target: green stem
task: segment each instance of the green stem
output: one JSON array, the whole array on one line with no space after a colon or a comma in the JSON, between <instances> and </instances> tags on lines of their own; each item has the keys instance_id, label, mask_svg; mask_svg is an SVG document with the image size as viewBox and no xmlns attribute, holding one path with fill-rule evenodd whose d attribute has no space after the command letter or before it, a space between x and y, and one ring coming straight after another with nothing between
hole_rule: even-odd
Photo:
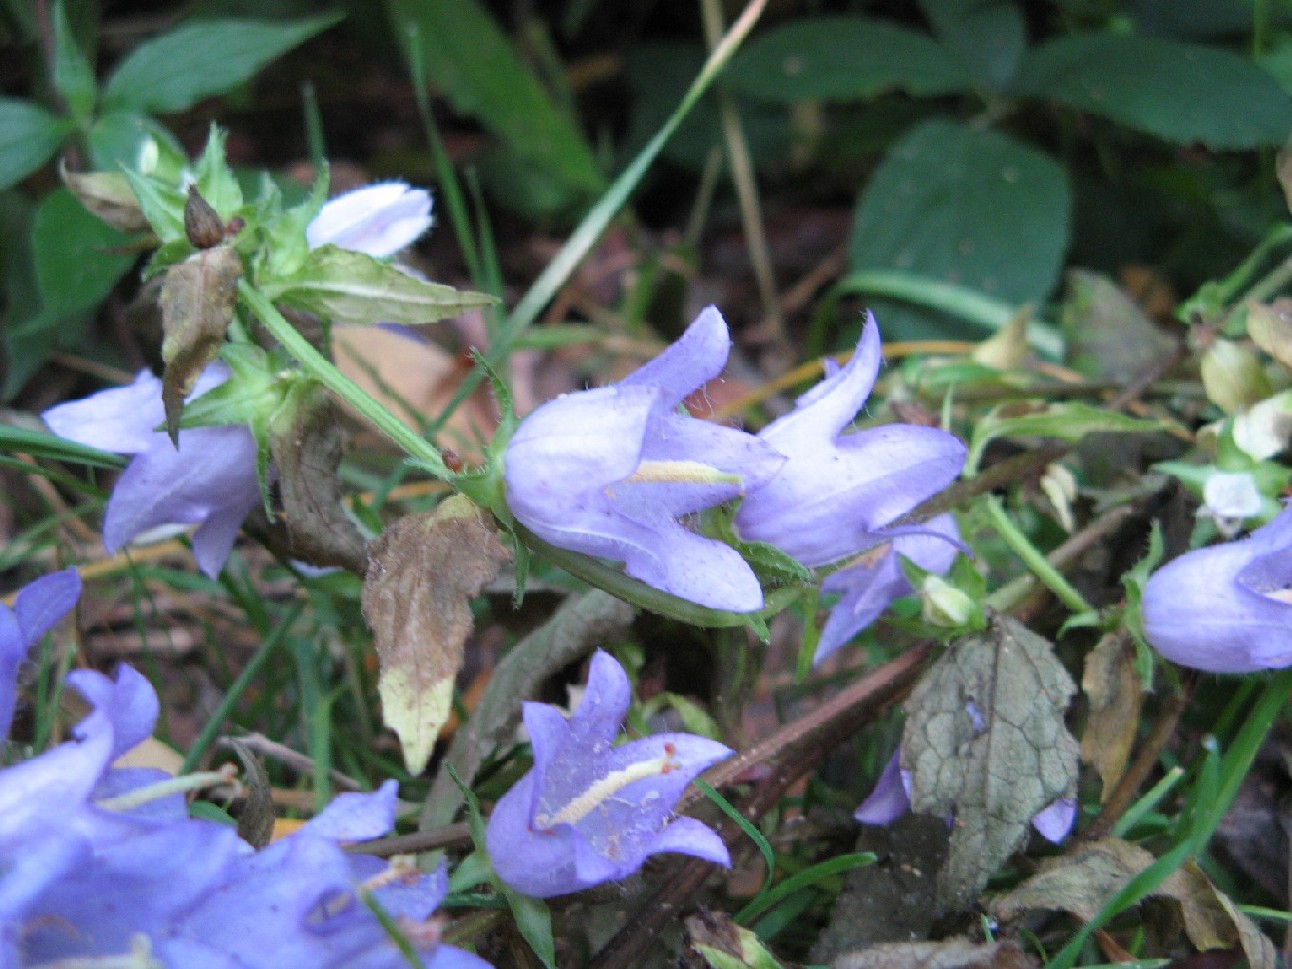
<instances>
[{"instance_id":1,"label":"green stem","mask_svg":"<svg viewBox=\"0 0 1292 969\"><path fill-rule=\"evenodd\" d=\"M262 322L274 338L301 364L304 369L355 410L429 472L444 481L452 482L455 476L444 463L439 451L428 441L373 398L353 381L342 373L306 340L273 305L270 300L243 279L238 284L240 296Z\"/></svg>"},{"instance_id":2,"label":"green stem","mask_svg":"<svg viewBox=\"0 0 1292 969\"><path fill-rule=\"evenodd\" d=\"M1094 613L1093 609L1080 594L1028 539L1009 516L1000 500L991 494L985 497L985 504L992 526L1009 547L1023 562L1030 572L1048 588L1075 614ZM1015 583L1011 583L988 598L987 604L993 608L1004 609L1009 603L1001 601L1002 594L1016 595Z\"/></svg>"}]
</instances>

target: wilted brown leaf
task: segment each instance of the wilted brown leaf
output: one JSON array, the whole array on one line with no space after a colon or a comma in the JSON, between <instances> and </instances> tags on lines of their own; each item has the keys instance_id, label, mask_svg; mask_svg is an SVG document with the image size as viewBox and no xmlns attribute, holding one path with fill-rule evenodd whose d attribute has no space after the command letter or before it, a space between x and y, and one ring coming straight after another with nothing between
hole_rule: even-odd
<instances>
[{"instance_id":1,"label":"wilted brown leaf","mask_svg":"<svg viewBox=\"0 0 1292 969\"><path fill-rule=\"evenodd\" d=\"M902 746L902 764L912 773L911 808L921 813L955 818L947 863L939 877L939 903L958 910L968 907L991 875L1024 841L1032 817L1056 799L1075 795L1078 745L1064 725L1064 711L1077 686L1053 654L1051 644L1008 617L994 616L986 633L956 641L928 672L905 704L907 719Z\"/></svg>"},{"instance_id":2,"label":"wilted brown leaf","mask_svg":"<svg viewBox=\"0 0 1292 969\"><path fill-rule=\"evenodd\" d=\"M343 494L337 472L342 456L343 440L335 403L324 388L317 384L303 384L302 394L288 401L270 425L270 449L277 468L290 554L302 560L318 566L338 565L362 575L366 564L365 541L357 526L342 507Z\"/></svg>"},{"instance_id":3,"label":"wilted brown leaf","mask_svg":"<svg viewBox=\"0 0 1292 969\"><path fill-rule=\"evenodd\" d=\"M1124 772L1138 728L1143 700L1142 684L1135 667L1134 646L1126 635L1115 633L1104 636L1086 658L1082 686L1090 708L1081 744L1081 759L1094 767L1102 780L1102 799L1106 799Z\"/></svg>"},{"instance_id":4,"label":"wilted brown leaf","mask_svg":"<svg viewBox=\"0 0 1292 969\"><path fill-rule=\"evenodd\" d=\"M415 775L425 769L441 726L448 720L454 682L462 664L464 643L473 628L469 603L511 555L500 543L484 512L461 495L446 499L434 511L397 520L372 545L362 598L363 613L373 633L380 664L379 689L382 701L384 722L399 735L408 769Z\"/></svg>"},{"instance_id":5,"label":"wilted brown leaf","mask_svg":"<svg viewBox=\"0 0 1292 969\"><path fill-rule=\"evenodd\" d=\"M142 232L149 229L149 225L130 186L129 180L123 172L108 172L80 173L69 171L60 160L59 173L64 183L86 209L107 224L127 234Z\"/></svg>"},{"instance_id":6,"label":"wilted brown leaf","mask_svg":"<svg viewBox=\"0 0 1292 969\"><path fill-rule=\"evenodd\" d=\"M1038 872L991 905L992 914L1008 920L1033 909L1068 911L1084 921L1091 921L1118 890L1156 860L1148 851L1119 839L1109 838L1092 843L1071 854L1043 861ZM1275 969L1274 947L1245 914L1240 913L1193 862L1189 860L1160 884L1152 896L1166 898L1178 904L1189 941L1199 950L1227 948L1237 944L1242 946L1253 969Z\"/></svg>"},{"instance_id":7,"label":"wilted brown leaf","mask_svg":"<svg viewBox=\"0 0 1292 969\"><path fill-rule=\"evenodd\" d=\"M162 394L168 430L172 440L176 440L184 401L205 366L218 355L233 315L238 282L242 274L242 265L236 253L227 246L217 246L197 253L166 271L159 298L164 334L162 355L165 365Z\"/></svg>"}]
</instances>

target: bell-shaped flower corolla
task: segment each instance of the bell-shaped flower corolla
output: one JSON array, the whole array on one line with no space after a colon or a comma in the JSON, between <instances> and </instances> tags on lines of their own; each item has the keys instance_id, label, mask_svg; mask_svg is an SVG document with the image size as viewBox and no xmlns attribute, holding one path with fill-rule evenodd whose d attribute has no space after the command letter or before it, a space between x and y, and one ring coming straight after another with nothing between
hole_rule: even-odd
<instances>
[{"instance_id":1,"label":"bell-shaped flower corolla","mask_svg":"<svg viewBox=\"0 0 1292 969\"><path fill-rule=\"evenodd\" d=\"M892 757L870 794L855 811L854 818L861 823L880 826L886 826L898 820L910 810L912 781L910 772L900 767L900 749ZM1032 826L1050 842L1057 844L1065 840L1076 820L1077 806L1075 798L1060 798L1050 803L1031 819Z\"/></svg>"},{"instance_id":2,"label":"bell-shaped flower corolla","mask_svg":"<svg viewBox=\"0 0 1292 969\"><path fill-rule=\"evenodd\" d=\"M142 532L162 525L197 524L192 540L195 559L202 571L213 578L222 570L244 518L261 501L257 473L257 445L247 426L218 426L181 429L177 448L165 432L156 430L165 421L160 379L143 370L129 386L105 390L83 399L58 405L41 415L54 434L86 445L134 457L118 481L109 500L103 527L105 548L114 554ZM206 366L188 400L199 397L228 379L228 366L218 362Z\"/></svg>"},{"instance_id":3,"label":"bell-shaped flower corolla","mask_svg":"<svg viewBox=\"0 0 1292 969\"><path fill-rule=\"evenodd\" d=\"M311 249L327 244L381 258L393 255L413 242L432 226L432 200L428 191L411 188L402 181L369 185L343 194L326 202L306 230L307 243Z\"/></svg>"},{"instance_id":4,"label":"bell-shaped flower corolla","mask_svg":"<svg viewBox=\"0 0 1292 969\"><path fill-rule=\"evenodd\" d=\"M68 569L39 578L18 592L12 609L0 602L0 732L7 733L11 724L16 700L17 671L33 645L56 623L74 607L81 590L80 577L74 569Z\"/></svg>"},{"instance_id":5,"label":"bell-shaped flower corolla","mask_svg":"<svg viewBox=\"0 0 1292 969\"><path fill-rule=\"evenodd\" d=\"M1285 508L1275 519L1245 538L1192 551L1159 568L1147 581L1142 596L1142 615L1145 637L1156 650L1174 663L1214 673L1241 673L1292 666L1292 507Z\"/></svg>"},{"instance_id":6,"label":"bell-shaped flower corolla","mask_svg":"<svg viewBox=\"0 0 1292 969\"><path fill-rule=\"evenodd\" d=\"M763 606L762 592L754 573L734 548L691 531L678 519L754 491L774 475L785 460L772 446L742 431L699 420L677 410L684 397L721 372L731 345L726 325L718 310L709 306L697 318L679 339L651 362L612 386L569 394L542 405L524 419L508 444L505 456L506 499L513 514L525 527L553 546L624 562L627 574L668 593L711 608L748 613Z\"/></svg>"},{"instance_id":7,"label":"bell-shaped flower corolla","mask_svg":"<svg viewBox=\"0 0 1292 969\"><path fill-rule=\"evenodd\" d=\"M881 362L880 336L873 316L869 313L855 354L841 370L828 365L826 378L797 401L796 409L768 425L758 436L789 458L777 475L767 484L747 494L734 521L743 539L771 543L810 568L832 563L895 537L890 525L952 482L962 469L966 448L954 436L940 429L895 423L841 435L869 397Z\"/></svg>"},{"instance_id":8,"label":"bell-shaped flower corolla","mask_svg":"<svg viewBox=\"0 0 1292 969\"><path fill-rule=\"evenodd\" d=\"M843 593L831 610L822 629L814 658L814 663L819 663L873 622L885 611L893 600L915 592L901 566L899 557L905 557L927 572L943 574L951 567L959 549L960 537L954 520L950 514L936 517L923 524L921 531L904 532L861 554L855 561L824 579L820 587L823 594Z\"/></svg>"},{"instance_id":9,"label":"bell-shaped flower corolla","mask_svg":"<svg viewBox=\"0 0 1292 969\"><path fill-rule=\"evenodd\" d=\"M717 834L696 819L672 816L673 808L689 782L707 767L734 753L713 740L682 733L656 735L614 746L614 740L630 703L630 684L621 666L608 654L598 651L592 661L587 687L579 707L568 721L555 706L526 702L523 716L533 747L534 767L499 800L488 823L486 842L496 873L505 884L526 895L542 898L565 894L626 877L639 869L649 855L661 852L684 853L729 866L728 850Z\"/></svg>"},{"instance_id":10,"label":"bell-shaped flower corolla","mask_svg":"<svg viewBox=\"0 0 1292 969\"><path fill-rule=\"evenodd\" d=\"M427 920L448 891L444 870L427 877L410 865L388 866L378 858L345 853L338 842L380 837L393 827L396 791L393 780L371 795L343 795L295 834L256 853L231 827L189 817L182 794L148 790L167 775L154 769L110 767L119 756L151 734L158 712L157 696L146 679L126 665L111 679L93 670L75 670L66 681L90 703L92 713L71 730L69 741L0 771L0 965L108 965L151 956L160 965L221 969L293 966L399 969L408 963L363 899L370 896L395 922L429 969L487 969L483 959L439 942L437 929ZM12 710L17 666L34 640L76 600L75 573L57 573L24 588L11 614L0 615L0 652L6 663L0 690Z\"/></svg>"}]
</instances>

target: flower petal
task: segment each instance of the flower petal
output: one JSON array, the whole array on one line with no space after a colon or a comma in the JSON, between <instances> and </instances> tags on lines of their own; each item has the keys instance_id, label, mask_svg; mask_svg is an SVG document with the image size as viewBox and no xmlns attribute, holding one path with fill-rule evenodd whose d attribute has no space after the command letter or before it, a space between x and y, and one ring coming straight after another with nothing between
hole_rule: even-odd
<instances>
[{"instance_id":1,"label":"flower petal","mask_svg":"<svg viewBox=\"0 0 1292 969\"><path fill-rule=\"evenodd\" d=\"M910 776L900 768L900 750L895 752L883 771L871 793L856 810L854 818L861 823L884 826L892 823L910 810Z\"/></svg>"},{"instance_id":2,"label":"flower petal","mask_svg":"<svg viewBox=\"0 0 1292 969\"><path fill-rule=\"evenodd\" d=\"M617 383L616 387L653 387L661 392L657 413L668 413L689 394L720 374L725 365L732 344L726 323L717 307L709 306L702 311L677 340L656 357Z\"/></svg>"},{"instance_id":3,"label":"flower petal","mask_svg":"<svg viewBox=\"0 0 1292 969\"><path fill-rule=\"evenodd\" d=\"M346 193L327 202L305 231L310 249L329 244L379 258L390 256L409 245L431 227L432 199L427 191L411 188L404 182L391 182L371 185Z\"/></svg>"},{"instance_id":4,"label":"flower petal","mask_svg":"<svg viewBox=\"0 0 1292 969\"><path fill-rule=\"evenodd\" d=\"M136 454L153 446L155 430L165 419L161 393L161 380L145 370L139 373L131 385L104 390L85 398L60 404L44 412L42 416L51 431L61 437L82 444L121 454Z\"/></svg>"}]
</instances>

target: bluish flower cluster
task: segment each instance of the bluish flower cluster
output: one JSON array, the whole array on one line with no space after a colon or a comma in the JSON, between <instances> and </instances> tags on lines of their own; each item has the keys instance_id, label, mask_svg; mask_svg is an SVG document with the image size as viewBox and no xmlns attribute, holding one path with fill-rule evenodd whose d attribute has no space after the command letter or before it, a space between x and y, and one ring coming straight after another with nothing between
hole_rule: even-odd
<instances>
[{"instance_id":1,"label":"bluish flower cluster","mask_svg":"<svg viewBox=\"0 0 1292 969\"><path fill-rule=\"evenodd\" d=\"M108 965L216 969L301 966L401 969L409 964L369 905L381 906L430 969L485 969L488 964L471 953L440 943L431 915L449 890L444 869L432 874L342 850L341 843L379 837L393 827L397 785L392 780L372 794L344 794L294 834L256 852L229 826L189 817L182 794L159 794L168 775L150 768L113 768L113 761L151 734L158 712L157 694L143 676L124 664L113 679L88 669L69 673L68 684L87 700L92 710L63 743L0 772L0 966ZM8 736L16 701L18 671L32 645L74 605L81 587L76 572L69 570L42 578L21 591L12 610L0 605L0 725Z\"/></svg>"},{"instance_id":2,"label":"bluish flower cluster","mask_svg":"<svg viewBox=\"0 0 1292 969\"><path fill-rule=\"evenodd\" d=\"M507 505L522 524L554 546L625 562L626 573L672 595L713 608L747 613L763 607L762 590L750 566L730 546L692 531L680 519L736 498L743 499L734 521L742 539L772 544L808 567L840 565L823 590L843 594L828 621L816 658L821 659L875 619L893 598L912 591L897 561L901 553L929 571L946 571L955 555L959 537L949 515L913 526L894 523L956 479L966 452L958 439L940 429L896 423L843 434L871 393L881 359L879 330L869 314L856 352L845 368L829 367L824 381L800 398L795 409L755 436L678 413L682 399L722 372L731 344L726 323L711 306L660 356L612 386L570 394L542 405L522 422L505 452Z\"/></svg>"}]
</instances>

